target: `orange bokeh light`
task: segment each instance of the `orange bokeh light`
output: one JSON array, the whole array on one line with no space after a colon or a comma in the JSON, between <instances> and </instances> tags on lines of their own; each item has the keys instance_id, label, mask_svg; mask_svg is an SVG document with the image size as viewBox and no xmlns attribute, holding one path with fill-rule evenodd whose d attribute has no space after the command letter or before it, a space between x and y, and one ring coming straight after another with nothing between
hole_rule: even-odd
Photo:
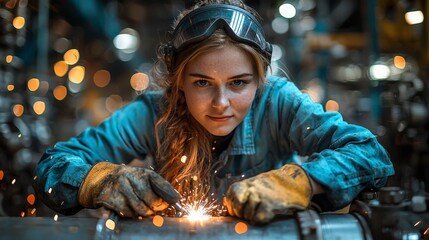
<instances>
[{"instance_id":1,"label":"orange bokeh light","mask_svg":"<svg viewBox=\"0 0 429 240\"><path fill-rule=\"evenodd\" d=\"M136 91L142 91L146 89L149 85L149 78L147 74L143 73L136 73L131 77L130 82L130 84L132 88Z\"/></svg>"},{"instance_id":2,"label":"orange bokeh light","mask_svg":"<svg viewBox=\"0 0 429 240\"><path fill-rule=\"evenodd\" d=\"M162 227L162 226L164 222L164 218L163 217L159 215L155 215L153 218L153 224L158 227Z\"/></svg>"},{"instance_id":3,"label":"orange bokeh light","mask_svg":"<svg viewBox=\"0 0 429 240\"><path fill-rule=\"evenodd\" d=\"M60 85L58 86L53 90L53 94L55 98L56 99L60 101L64 99L67 95L67 88L64 86Z\"/></svg>"},{"instance_id":4,"label":"orange bokeh light","mask_svg":"<svg viewBox=\"0 0 429 240\"><path fill-rule=\"evenodd\" d=\"M108 229L113 231L115 229L116 225L114 221L110 219L107 219L105 225L107 229L108 227Z\"/></svg>"},{"instance_id":5,"label":"orange bokeh light","mask_svg":"<svg viewBox=\"0 0 429 240\"><path fill-rule=\"evenodd\" d=\"M35 195L33 194L29 194L27 197L27 202L31 205L33 205L35 202Z\"/></svg>"},{"instance_id":6,"label":"orange bokeh light","mask_svg":"<svg viewBox=\"0 0 429 240\"><path fill-rule=\"evenodd\" d=\"M404 69L406 66L406 61L404 57L400 56L395 56L394 59L394 63L395 67L397 67L399 69Z\"/></svg>"},{"instance_id":7,"label":"orange bokeh light","mask_svg":"<svg viewBox=\"0 0 429 240\"><path fill-rule=\"evenodd\" d=\"M326 110L326 111L331 112L338 112L339 110L339 106L338 102L337 102L333 100L329 100L329 102L328 100L325 106Z\"/></svg>"},{"instance_id":8,"label":"orange bokeh light","mask_svg":"<svg viewBox=\"0 0 429 240\"><path fill-rule=\"evenodd\" d=\"M45 111L45 107L46 109L45 103L41 101L36 101L33 105L33 109L36 114L40 115L44 113Z\"/></svg>"},{"instance_id":9,"label":"orange bokeh light","mask_svg":"<svg viewBox=\"0 0 429 240\"><path fill-rule=\"evenodd\" d=\"M4 175L4 174L3 170L0 170L0 181L3 179Z\"/></svg>"},{"instance_id":10,"label":"orange bokeh light","mask_svg":"<svg viewBox=\"0 0 429 240\"><path fill-rule=\"evenodd\" d=\"M13 60L13 56L11 55L7 55L5 59L7 63L11 63Z\"/></svg>"},{"instance_id":11,"label":"orange bokeh light","mask_svg":"<svg viewBox=\"0 0 429 240\"><path fill-rule=\"evenodd\" d=\"M25 23L25 19L26 18L19 16L14 18L12 23L15 28L18 29L22 29L24 27Z\"/></svg>"},{"instance_id":12,"label":"orange bokeh light","mask_svg":"<svg viewBox=\"0 0 429 240\"><path fill-rule=\"evenodd\" d=\"M106 87L110 82L111 76L109 71L105 70L101 69L103 70L99 70L94 74L93 78L94 84L98 87Z\"/></svg>"},{"instance_id":13,"label":"orange bokeh light","mask_svg":"<svg viewBox=\"0 0 429 240\"><path fill-rule=\"evenodd\" d=\"M67 72L69 68L68 64L64 61L59 61L55 63L54 67L54 71L55 75L59 77L63 77Z\"/></svg>"},{"instance_id":14,"label":"orange bokeh light","mask_svg":"<svg viewBox=\"0 0 429 240\"><path fill-rule=\"evenodd\" d=\"M237 234L243 234L247 232L248 228L246 223L242 222L238 222L235 226L235 230Z\"/></svg>"},{"instance_id":15,"label":"orange bokeh light","mask_svg":"<svg viewBox=\"0 0 429 240\"><path fill-rule=\"evenodd\" d=\"M29 79L27 85L29 90L33 92L37 90L39 88L40 84L40 83L39 79L35 78L31 78L30 81Z\"/></svg>"},{"instance_id":16,"label":"orange bokeh light","mask_svg":"<svg viewBox=\"0 0 429 240\"><path fill-rule=\"evenodd\" d=\"M21 117L23 115L24 111L24 106L20 104L15 104L13 107L13 112L16 117Z\"/></svg>"},{"instance_id":17,"label":"orange bokeh light","mask_svg":"<svg viewBox=\"0 0 429 240\"><path fill-rule=\"evenodd\" d=\"M76 84L80 84L83 80L85 76L85 67L81 66L74 66L69 72L68 76L70 81Z\"/></svg>"},{"instance_id":18,"label":"orange bokeh light","mask_svg":"<svg viewBox=\"0 0 429 240\"><path fill-rule=\"evenodd\" d=\"M79 61L80 55L79 51L76 49L69 49L64 55L64 60L67 64L72 65L73 65Z\"/></svg>"}]
</instances>

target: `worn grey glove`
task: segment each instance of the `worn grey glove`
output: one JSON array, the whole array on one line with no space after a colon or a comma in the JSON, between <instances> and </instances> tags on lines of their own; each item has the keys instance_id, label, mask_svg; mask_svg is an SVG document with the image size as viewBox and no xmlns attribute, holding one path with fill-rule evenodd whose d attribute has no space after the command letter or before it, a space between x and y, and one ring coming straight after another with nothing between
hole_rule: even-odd
<instances>
[{"instance_id":1,"label":"worn grey glove","mask_svg":"<svg viewBox=\"0 0 429 240\"><path fill-rule=\"evenodd\" d=\"M147 216L152 215L157 211L162 211L168 207L167 201L180 201L180 194L176 192L169 182L150 169L140 168L114 164L107 162L100 162L93 166L82 183L79 192L79 202L83 207L90 208L95 208L103 206L114 211L122 217L130 217Z\"/></svg>"}]
</instances>

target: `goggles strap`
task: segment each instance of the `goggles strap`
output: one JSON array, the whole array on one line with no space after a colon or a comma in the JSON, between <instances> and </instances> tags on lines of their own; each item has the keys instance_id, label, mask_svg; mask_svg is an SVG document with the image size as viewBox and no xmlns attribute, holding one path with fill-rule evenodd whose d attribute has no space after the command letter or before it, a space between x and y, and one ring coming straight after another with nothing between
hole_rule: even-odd
<instances>
[{"instance_id":1,"label":"goggles strap","mask_svg":"<svg viewBox=\"0 0 429 240\"><path fill-rule=\"evenodd\" d=\"M164 61L169 72L172 72L173 69L172 69L175 63L175 49L172 42L171 41L169 42L163 46L162 47L162 53L164 57Z\"/></svg>"}]
</instances>

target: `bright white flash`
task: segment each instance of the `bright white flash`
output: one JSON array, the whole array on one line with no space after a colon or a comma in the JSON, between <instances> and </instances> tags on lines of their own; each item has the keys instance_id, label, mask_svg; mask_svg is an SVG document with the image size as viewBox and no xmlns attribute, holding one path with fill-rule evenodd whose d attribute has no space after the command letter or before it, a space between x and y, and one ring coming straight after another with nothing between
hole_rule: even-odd
<instances>
[{"instance_id":1,"label":"bright white flash","mask_svg":"<svg viewBox=\"0 0 429 240\"><path fill-rule=\"evenodd\" d=\"M205 220L209 218L209 215L207 215L207 211L204 207L198 206L194 209L191 209L188 211L189 215L187 217L192 221L200 221Z\"/></svg>"}]
</instances>

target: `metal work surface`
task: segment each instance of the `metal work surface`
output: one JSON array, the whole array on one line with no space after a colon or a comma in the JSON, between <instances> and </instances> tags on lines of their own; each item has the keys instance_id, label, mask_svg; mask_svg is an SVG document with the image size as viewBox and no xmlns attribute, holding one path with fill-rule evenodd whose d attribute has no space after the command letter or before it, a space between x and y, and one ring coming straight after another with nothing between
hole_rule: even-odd
<instances>
[{"instance_id":1,"label":"metal work surface","mask_svg":"<svg viewBox=\"0 0 429 240\"><path fill-rule=\"evenodd\" d=\"M250 225L238 219L227 217L215 217L202 221L192 221L186 218L164 218L163 225L159 227L154 225L151 219L144 219L141 221L121 220L116 231L113 232L109 235L105 235L98 239L143 239L170 239L257 239L300 239L298 227L292 219L285 221L277 221L265 226L256 226Z\"/></svg>"},{"instance_id":2,"label":"metal work surface","mask_svg":"<svg viewBox=\"0 0 429 240\"><path fill-rule=\"evenodd\" d=\"M300 220L291 217L279 219L263 226L252 225L240 219L228 217L214 217L203 220L192 220L186 217L166 217L150 218L144 218L140 220L122 219L106 215L99 219L95 218L59 217L58 219L43 217L6 217L0 218L0 239L59 239L63 240L72 239L101 239L105 240L112 239L235 239L311 239L366 239L359 224L353 216L347 215L328 215L322 216L316 221ZM302 231L306 227L311 230L306 233ZM315 221L320 226L315 226Z\"/></svg>"},{"instance_id":3,"label":"metal work surface","mask_svg":"<svg viewBox=\"0 0 429 240\"><path fill-rule=\"evenodd\" d=\"M19 240L23 239L42 240L58 239L63 240L77 240L94 239L96 229L97 219L95 218L85 218L59 217L55 222L54 218L48 217L27 217L23 218L19 217L0 217L0 239L4 240L8 239Z\"/></svg>"},{"instance_id":4,"label":"metal work surface","mask_svg":"<svg viewBox=\"0 0 429 240\"><path fill-rule=\"evenodd\" d=\"M284 217L276 220L266 225L260 226L252 225L245 221L240 219L228 217L213 217L203 220L192 220L186 217L179 218L158 216L154 218L146 218L139 220L120 219L115 216L105 216L99 219L95 239L143 239L183 239L248 239L316 239L359 240L361 239L372 240L368 229L362 226L362 222L358 220L355 216L348 214L337 214L319 215L305 210L298 218L294 217Z\"/></svg>"}]
</instances>

